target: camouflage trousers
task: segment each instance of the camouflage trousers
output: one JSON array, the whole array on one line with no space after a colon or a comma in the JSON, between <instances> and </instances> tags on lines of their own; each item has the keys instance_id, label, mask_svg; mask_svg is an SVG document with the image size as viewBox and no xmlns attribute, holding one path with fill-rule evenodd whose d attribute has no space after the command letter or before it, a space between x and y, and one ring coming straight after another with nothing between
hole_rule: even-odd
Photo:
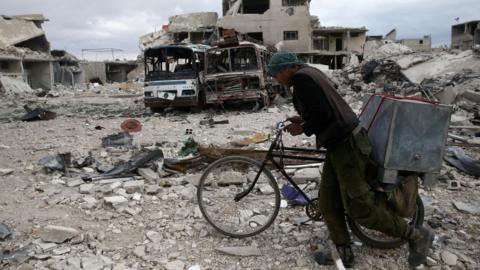
<instances>
[{"instance_id":1,"label":"camouflage trousers","mask_svg":"<svg viewBox=\"0 0 480 270\"><path fill-rule=\"evenodd\" d=\"M369 183L372 179L367 179L366 173L369 157L372 149L365 130L362 130L355 134L351 134L343 140L328 148L324 165L319 192L319 203L320 209L330 233L331 238L335 244L340 245L351 244L350 236L348 231L345 217L345 213L362 226L381 232L393 237L399 237L403 236L407 228L407 224L405 220L397 215L394 210L389 208L387 204L387 197L385 194L373 191Z\"/></svg>"}]
</instances>

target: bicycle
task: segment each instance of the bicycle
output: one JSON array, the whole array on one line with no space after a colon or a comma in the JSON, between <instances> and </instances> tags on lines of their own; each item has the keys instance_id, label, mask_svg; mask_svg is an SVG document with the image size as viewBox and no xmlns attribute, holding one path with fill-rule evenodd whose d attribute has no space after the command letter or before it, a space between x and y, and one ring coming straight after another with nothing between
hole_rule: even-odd
<instances>
[{"instance_id":1,"label":"bicycle","mask_svg":"<svg viewBox=\"0 0 480 270\"><path fill-rule=\"evenodd\" d=\"M306 201L305 212L312 221L322 221L322 216L317 207L318 198L311 199L288 174L282 165L284 158L314 161L324 161L323 157L313 157L284 154L289 151L316 153L321 154L326 152L317 150L284 147L282 137L286 121L277 124L276 134L262 162L243 156L231 156L222 158L209 165L201 176L197 191L197 197L200 210L207 222L222 234L235 238L242 238L254 236L262 232L271 226L279 212L281 200L277 180L266 166L273 166ZM346 214L346 219L351 231L364 243L370 246L383 249L397 248L406 242L400 238L392 238L378 232L367 229L357 223ZM423 224L424 210L422 201L418 195L416 200L417 208L414 215L408 219L408 223L418 225Z\"/></svg>"}]
</instances>

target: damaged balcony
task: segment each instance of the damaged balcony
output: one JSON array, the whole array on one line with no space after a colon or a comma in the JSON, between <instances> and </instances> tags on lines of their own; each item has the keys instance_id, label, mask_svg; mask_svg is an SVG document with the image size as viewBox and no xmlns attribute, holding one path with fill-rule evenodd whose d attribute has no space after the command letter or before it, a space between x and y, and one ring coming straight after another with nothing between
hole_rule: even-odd
<instances>
[{"instance_id":1,"label":"damaged balcony","mask_svg":"<svg viewBox=\"0 0 480 270\"><path fill-rule=\"evenodd\" d=\"M351 55L361 56L366 39L366 33L368 30L364 28L325 27L313 29L313 35L312 39L313 45L313 51L310 53L302 53L303 58L307 58L310 63L327 65L332 69L338 69L343 68L344 65L347 64Z\"/></svg>"}]
</instances>

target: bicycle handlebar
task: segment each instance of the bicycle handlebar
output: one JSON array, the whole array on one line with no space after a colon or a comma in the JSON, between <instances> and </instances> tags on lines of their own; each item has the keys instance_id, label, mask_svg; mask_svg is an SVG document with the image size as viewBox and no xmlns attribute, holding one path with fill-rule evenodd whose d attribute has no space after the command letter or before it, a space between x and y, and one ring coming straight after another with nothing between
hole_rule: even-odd
<instances>
[{"instance_id":1,"label":"bicycle handlebar","mask_svg":"<svg viewBox=\"0 0 480 270\"><path fill-rule=\"evenodd\" d=\"M288 122L288 120L284 120L286 121L281 121L276 124L276 128L278 131L282 131L284 130L286 126L286 122Z\"/></svg>"}]
</instances>

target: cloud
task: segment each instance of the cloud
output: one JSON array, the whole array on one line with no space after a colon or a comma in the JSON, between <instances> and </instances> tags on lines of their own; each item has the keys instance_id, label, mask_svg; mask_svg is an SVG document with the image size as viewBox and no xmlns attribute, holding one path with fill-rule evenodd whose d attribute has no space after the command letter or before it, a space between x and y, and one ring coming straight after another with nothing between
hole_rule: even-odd
<instances>
[{"instance_id":1,"label":"cloud","mask_svg":"<svg viewBox=\"0 0 480 270\"><path fill-rule=\"evenodd\" d=\"M65 49L77 55L81 55L81 50L87 48L116 48L124 50L124 55L134 56L139 52L138 39L141 35L160 29L162 25L167 22L169 16L193 12L210 11L215 11L221 14L222 0L176 0L175 2L163 0L137 0L133 1L117 0L1 0L0 9L3 14L18 14L41 13L51 20L43 24L53 48ZM400 38L419 37L430 33L435 44L450 44L450 30L455 18L459 16L461 21L479 19L480 1L476 0L392 0L388 1L378 0L349 1L344 0L311 0L311 14L319 16L322 25L334 25L359 27L364 25L368 28L371 35L384 34L396 27Z\"/></svg>"}]
</instances>

